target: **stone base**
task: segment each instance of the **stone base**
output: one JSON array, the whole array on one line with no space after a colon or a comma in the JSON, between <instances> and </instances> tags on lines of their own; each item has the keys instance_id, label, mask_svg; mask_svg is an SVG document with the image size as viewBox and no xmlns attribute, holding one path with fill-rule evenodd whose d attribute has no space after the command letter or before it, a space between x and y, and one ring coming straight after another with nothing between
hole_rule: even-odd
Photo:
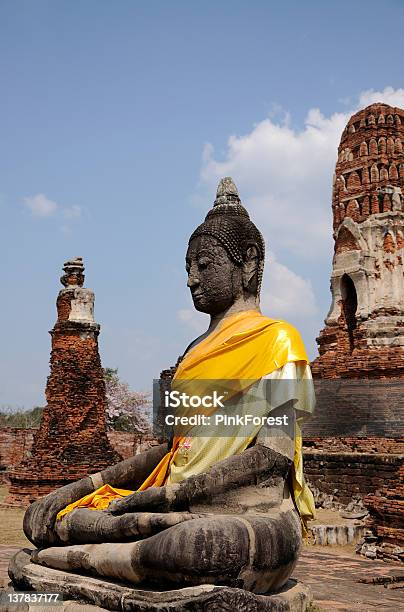
<instances>
[{"instance_id":1,"label":"stone base","mask_svg":"<svg viewBox=\"0 0 404 612\"><path fill-rule=\"evenodd\" d=\"M364 525L348 525L344 524L342 525L315 525L310 528L310 533L313 539L313 544L323 546L332 546L336 545L340 546L344 546L351 543L357 543L363 537L365 529Z\"/></svg>"},{"instance_id":2,"label":"stone base","mask_svg":"<svg viewBox=\"0 0 404 612\"><path fill-rule=\"evenodd\" d=\"M146 589L134 589L127 585L103 579L47 568L30 562L31 549L23 549L12 558L9 568L9 574L16 589L46 592L62 592L65 600L74 600L79 604L88 604L88 610L104 610L128 612L222 612L232 612L239 610L246 612L304 612L309 609L312 598L310 588L304 584L292 579L277 594L257 595L241 589L206 584L199 586L172 590L158 591Z\"/></svg>"}]
</instances>

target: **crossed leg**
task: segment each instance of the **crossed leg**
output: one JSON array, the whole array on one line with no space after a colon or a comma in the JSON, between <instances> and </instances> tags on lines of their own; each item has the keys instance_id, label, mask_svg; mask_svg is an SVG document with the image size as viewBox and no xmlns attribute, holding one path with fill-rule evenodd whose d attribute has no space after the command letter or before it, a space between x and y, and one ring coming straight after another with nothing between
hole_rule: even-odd
<instances>
[{"instance_id":1,"label":"crossed leg","mask_svg":"<svg viewBox=\"0 0 404 612\"><path fill-rule=\"evenodd\" d=\"M190 520L175 525L148 538L134 542L116 543L88 544L49 548L34 552L32 560L37 563L60 570L81 570L94 574L127 581L137 584L144 582L160 585L164 582L174 587L207 583L239 587L258 593L264 593L279 588L287 581L296 563L301 541L300 520L293 509L273 517L254 515L218 515Z\"/></svg>"}]
</instances>

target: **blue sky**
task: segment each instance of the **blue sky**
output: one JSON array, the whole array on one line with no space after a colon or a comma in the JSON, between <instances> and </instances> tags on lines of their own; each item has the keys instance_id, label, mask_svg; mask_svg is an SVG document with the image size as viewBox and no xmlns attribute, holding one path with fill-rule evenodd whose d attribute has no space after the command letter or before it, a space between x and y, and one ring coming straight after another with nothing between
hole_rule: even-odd
<instances>
[{"instance_id":1,"label":"blue sky","mask_svg":"<svg viewBox=\"0 0 404 612\"><path fill-rule=\"evenodd\" d=\"M50 341L62 263L71 256L83 256L86 266L86 284L96 292L96 319L101 323L100 350L104 366L116 367L133 388L147 389L163 367L171 365L204 323L204 318L193 313L186 285L184 257L188 237L212 203L218 177L230 173L239 187L241 197L265 235L270 253L263 299L265 314L291 320L302 332L311 356L315 357L315 339L330 304L329 279L332 252L330 194L336 148L342 128L351 113L377 99L404 107L404 87L402 70L404 5L400 1L334 2L192 1L19 1L3 0L0 4L0 196L2 263L0 406L28 407L44 403L43 393L48 372Z\"/></svg>"}]
</instances>

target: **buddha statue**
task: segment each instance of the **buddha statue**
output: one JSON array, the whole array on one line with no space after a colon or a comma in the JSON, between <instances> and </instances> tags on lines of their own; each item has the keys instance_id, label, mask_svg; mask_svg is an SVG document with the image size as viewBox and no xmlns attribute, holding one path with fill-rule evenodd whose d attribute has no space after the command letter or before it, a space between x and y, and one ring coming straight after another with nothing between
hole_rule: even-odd
<instances>
[{"instance_id":1,"label":"buddha statue","mask_svg":"<svg viewBox=\"0 0 404 612\"><path fill-rule=\"evenodd\" d=\"M38 548L27 557L17 554L10 567L10 574L17 585L34 588L43 583L34 580L41 568L64 573L54 584L68 584L69 571L88 578L131 587L140 600L151 605L137 608L134 603L126 609L152 610L158 592L169 609L183 609L178 602L189 596L189 587L196 588L202 603L185 609L232 610L243 592L243 603L257 597L251 610L278 609L265 604L266 595L282 588L288 580L296 564L307 520L314 516L313 498L303 478L300 427L302 419L313 410L313 388L308 360L300 335L290 324L263 316L260 310L260 295L265 253L264 240L241 202L234 182L228 177L220 180L216 199L204 222L191 235L186 256L188 283L195 309L210 316L209 328L188 346L176 370L172 386L205 381L238 381L232 396L232 414L242 415L249 411L263 418L237 424L230 431L218 430L211 435L204 435L201 424L175 431L172 443L158 446L57 490L32 504L23 518L26 537ZM110 594L100 599L101 587L88 589L89 601L114 609ZM220 606L207 603L215 589L227 592ZM173 591L179 593L176 607L170 608L167 602ZM286 420L289 426L282 428L273 425ZM269 402L267 391L268 382L273 386Z\"/></svg>"}]
</instances>

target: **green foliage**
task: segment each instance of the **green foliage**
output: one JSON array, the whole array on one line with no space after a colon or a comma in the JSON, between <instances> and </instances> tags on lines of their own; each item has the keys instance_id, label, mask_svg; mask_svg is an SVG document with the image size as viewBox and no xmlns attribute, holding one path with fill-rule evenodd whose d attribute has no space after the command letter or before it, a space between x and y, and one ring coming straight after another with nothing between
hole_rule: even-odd
<instances>
[{"instance_id":1,"label":"green foliage","mask_svg":"<svg viewBox=\"0 0 404 612\"><path fill-rule=\"evenodd\" d=\"M42 415L43 408L38 406L30 410L21 410L17 411L9 408L2 408L0 411L0 428L8 427L21 428L35 428L39 427Z\"/></svg>"},{"instance_id":2,"label":"green foliage","mask_svg":"<svg viewBox=\"0 0 404 612\"><path fill-rule=\"evenodd\" d=\"M103 368L104 378L105 382L107 383L119 378L118 375L118 368Z\"/></svg>"}]
</instances>

